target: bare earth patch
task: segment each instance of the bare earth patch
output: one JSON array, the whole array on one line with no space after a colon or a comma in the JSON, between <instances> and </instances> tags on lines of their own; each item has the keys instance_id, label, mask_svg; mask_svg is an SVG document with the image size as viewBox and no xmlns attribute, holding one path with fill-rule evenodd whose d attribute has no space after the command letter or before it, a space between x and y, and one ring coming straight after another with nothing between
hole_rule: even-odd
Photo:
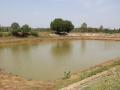
<instances>
[{"instance_id":1,"label":"bare earth patch","mask_svg":"<svg viewBox=\"0 0 120 90\"><path fill-rule=\"evenodd\" d=\"M50 82L45 81L47 82L43 81L45 82L41 81L33 81L35 80L30 81L25 79L18 76L15 76L11 74L5 72L1 70L0 73L0 90L52 90L54 85L54 83L49 81Z\"/></svg>"},{"instance_id":2,"label":"bare earth patch","mask_svg":"<svg viewBox=\"0 0 120 90\"><path fill-rule=\"evenodd\" d=\"M10 37L6 37L0 38L0 42L1 46L3 44L18 44L33 43L38 43L42 41L49 41L64 40L84 40L82 39L87 40L109 40L120 41L120 34L111 34L97 33L71 33L66 36L59 36L55 34L51 34L50 32L45 32L43 33L44 32L40 33L40 37L34 38L35 37L27 38L22 38Z\"/></svg>"}]
</instances>

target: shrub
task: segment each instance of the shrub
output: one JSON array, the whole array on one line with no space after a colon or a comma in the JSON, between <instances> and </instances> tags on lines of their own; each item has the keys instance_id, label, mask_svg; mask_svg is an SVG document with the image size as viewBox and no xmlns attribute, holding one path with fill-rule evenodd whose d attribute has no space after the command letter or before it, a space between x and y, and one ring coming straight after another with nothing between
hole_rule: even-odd
<instances>
[{"instance_id":1,"label":"shrub","mask_svg":"<svg viewBox=\"0 0 120 90\"><path fill-rule=\"evenodd\" d=\"M70 78L71 74L70 70L69 72L64 72L64 76L63 79L67 79Z\"/></svg>"},{"instance_id":2,"label":"shrub","mask_svg":"<svg viewBox=\"0 0 120 90\"><path fill-rule=\"evenodd\" d=\"M52 30L56 32L58 34L65 32L69 33L71 31L74 29L74 25L70 22L72 21L64 20L60 19L62 18L59 18L55 19L55 20L51 22L50 26Z\"/></svg>"},{"instance_id":3,"label":"shrub","mask_svg":"<svg viewBox=\"0 0 120 90\"><path fill-rule=\"evenodd\" d=\"M9 32L0 32L0 37L7 37L11 36L11 33Z\"/></svg>"},{"instance_id":4,"label":"shrub","mask_svg":"<svg viewBox=\"0 0 120 90\"><path fill-rule=\"evenodd\" d=\"M3 35L0 31L0 37L4 36Z\"/></svg>"},{"instance_id":5,"label":"shrub","mask_svg":"<svg viewBox=\"0 0 120 90\"><path fill-rule=\"evenodd\" d=\"M38 32L34 32L36 31L32 32L31 31L31 35L37 37L39 36Z\"/></svg>"}]
</instances>

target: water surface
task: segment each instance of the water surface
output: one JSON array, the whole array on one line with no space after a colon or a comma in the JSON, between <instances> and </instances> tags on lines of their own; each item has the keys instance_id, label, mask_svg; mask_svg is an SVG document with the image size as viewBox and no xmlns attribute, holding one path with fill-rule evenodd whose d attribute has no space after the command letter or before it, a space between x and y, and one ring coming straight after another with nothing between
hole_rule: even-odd
<instances>
[{"instance_id":1,"label":"water surface","mask_svg":"<svg viewBox=\"0 0 120 90\"><path fill-rule=\"evenodd\" d=\"M114 41L107 41L87 40L77 40L69 41L65 40L67 41L62 41L46 42L42 42L38 44L34 44L30 45L31 44L21 45L1 46L0 47L0 68L12 73L15 75L19 75L27 79L42 80L53 80L57 79L62 78L65 71L77 72L78 71L82 69L84 69L94 65L102 63L110 59L120 56L120 42Z\"/></svg>"}]
</instances>

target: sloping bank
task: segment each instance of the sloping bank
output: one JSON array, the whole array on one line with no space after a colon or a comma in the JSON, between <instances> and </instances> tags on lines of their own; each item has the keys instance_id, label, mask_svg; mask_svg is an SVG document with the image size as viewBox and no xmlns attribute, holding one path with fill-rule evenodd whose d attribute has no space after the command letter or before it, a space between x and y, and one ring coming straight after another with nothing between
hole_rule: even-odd
<instances>
[{"instance_id":1,"label":"sloping bank","mask_svg":"<svg viewBox=\"0 0 120 90\"><path fill-rule=\"evenodd\" d=\"M21 77L12 75L13 74L8 73L4 71L0 70L0 90L57 90L63 88L63 89L64 90L76 90L74 89L67 89L63 87L65 87L77 82L79 83L80 81L83 82L79 85L78 83L77 86L81 86L80 85L85 83L90 80L92 80L87 78L89 77L93 79L97 77L108 76L112 74L107 72L107 70L108 70L115 67L120 66L120 59L119 57L117 58L104 63L97 65L93 67L88 68L90 69L83 70L79 72L72 74L71 74L70 78L66 79L62 79L53 81L39 81L31 80L27 80Z\"/></svg>"},{"instance_id":2,"label":"sloping bank","mask_svg":"<svg viewBox=\"0 0 120 90\"><path fill-rule=\"evenodd\" d=\"M120 65L115 65L117 66L112 67L109 69L104 71L91 76L84 79L80 81L79 81L76 83L69 85L68 86L61 89L59 90L120 90Z\"/></svg>"},{"instance_id":3,"label":"sloping bank","mask_svg":"<svg viewBox=\"0 0 120 90\"><path fill-rule=\"evenodd\" d=\"M80 39L84 40L82 39L89 40L109 40L120 41L120 34L96 34L98 33L94 34L90 33L89 34L85 33L80 34L82 33L71 33L66 36L60 36L52 34L50 34L43 36L38 37L34 38L36 37L26 38L20 38L10 37L6 37L0 38L0 44L17 44L21 43L19 44L30 43L34 43L32 42L37 43L38 43L42 41L48 41L63 40L82 40Z\"/></svg>"},{"instance_id":4,"label":"sloping bank","mask_svg":"<svg viewBox=\"0 0 120 90\"><path fill-rule=\"evenodd\" d=\"M63 89L60 90L78 90L73 88L81 85L94 79L95 78L109 75L111 74L106 71L117 66L120 66L120 60L119 56L118 58L111 60L110 60L107 62L97 65L93 67L91 67L85 70L83 70L77 73L70 75L72 76L68 79L59 81L56 86L56 90L60 88L64 88ZM67 87L65 88L63 87ZM79 83L76 83L77 82ZM72 84L74 85L71 85Z\"/></svg>"},{"instance_id":5,"label":"sloping bank","mask_svg":"<svg viewBox=\"0 0 120 90\"><path fill-rule=\"evenodd\" d=\"M3 90L57 90L63 88L63 90L70 90L69 88L72 86L73 88L74 86L79 90L82 88L80 87L84 87L83 83L86 86L86 82L89 86L86 87L85 88L85 90L90 90L87 88L91 88L91 85L89 85L89 82L94 82L91 80L96 80L98 76L99 77L100 77L112 75L112 73L109 73L108 70L120 66L120 58L115 58L117 59L110 60L107 62L97 65L93 67L88 68L90 69L83 70L79 72L72 74L70 78L66 79L57 80L53 81L43 81L27 80L21 77L17 76L15 76L2 70L0 70L0 90L2 89ZM110 35L95 35L89 36L91 35L87 35L81 34L83 35L75 36L69 36L61 37L57 36L53 37L52 36L48 37L30 38L0 38L0 45L9 44L19 44L34 43L32 42L38 43L42 41L54 41L58 39L61 40L78 40L82 39L93 40L115 40L120 41L120 36ZM95 87L99 87L100 86L95 86L96 84L93 83L93 84ZM69 86L70 85L70 87L66 88L63 87ZM71 84L75 83L74 85L71 85ZM71 90L75 90L76 89L71 89ZM76 84L76 82L77 82L79 83ZM101 82L103 81L98 81Z\"/></svg>"}]
</instances>

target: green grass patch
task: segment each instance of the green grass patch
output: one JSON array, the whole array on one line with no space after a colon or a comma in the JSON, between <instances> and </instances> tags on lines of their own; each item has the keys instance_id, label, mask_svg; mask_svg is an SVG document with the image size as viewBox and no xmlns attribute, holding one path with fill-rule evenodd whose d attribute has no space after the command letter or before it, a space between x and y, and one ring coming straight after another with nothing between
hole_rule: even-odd
<instances>
[{"instance_id":1,"label":"green grass patch","mask_svg":"<svg viewBox=\"0 0 120 90\"><path fill-rule=\"evenodd\" d=\"M118 67L116 67L114 71L113 69L114 73L110 76L107 76L100 79L94 82L89 84L81 90L120 90L120 66Z\"/></svg>"},{"instance_id":2,"label":"green grass patch","mask_svg":"<svg viewBox=\"0 0 120 90\"><path fill-rule=\"evenodd\" d=\"M87 70L82 71L78 73L72 75L68 78L59 80L57 81L55 86L55 90L57 90L61 88L63 88L69 85L77 82L92 76L107 70L111 69L113 67L120 65L120 60L116 60L114 61L113 61L107 64L105 64L91 68Z\"/></svg>"},{"instance_id":3,"label":"green grass patch","mask_svg":"<svg viewBox=\"0 0 120 90\"><path fill-rule=\"evenodd\" d=\"M12 35L10 32L0 32L0 37L8 37Z\"/></svg>"}]
</instances>

